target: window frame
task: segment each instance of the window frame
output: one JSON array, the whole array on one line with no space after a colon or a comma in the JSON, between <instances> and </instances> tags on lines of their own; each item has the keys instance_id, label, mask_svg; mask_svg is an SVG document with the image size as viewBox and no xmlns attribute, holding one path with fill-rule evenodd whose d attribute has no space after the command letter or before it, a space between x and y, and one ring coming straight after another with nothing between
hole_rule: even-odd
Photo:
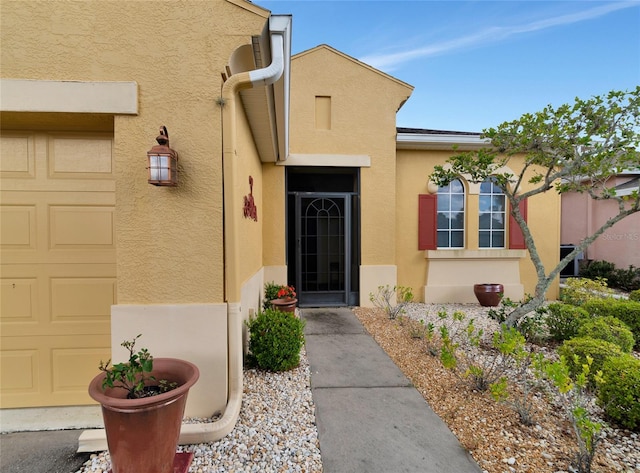
<instances>
[{"instance_id":1,"label":"window frame","mask_svg":"<svg viewBox=\"0 0 640 473\"><path fill-rule=\"evenodd\" d=\"M465 248L466 236L466 221L467 201L468 193L462 178L456 178L447 185L438 189L437 195L436 224L436 246L438 250L456 250ZM453 221L451 217L454 213L458 213L462 215L462 228L452 228L451 223ZM453 211L451 205L453 196L461 196L462 209ZM452 233L461 233L461 246L452 246ZM440 215L445 215L449 223L447 228L440 228ZM446 232L447 236L448 246L440 246L440 234ZM440 210L442 203L442 196L447 196L448 210ZM452 186L454 182L458 182L463 192L452 192ZM443 192L443 189L447 189L449 192Z\"/></svg>"},{"instance_id":2,"label":"window frame","mask_svg":"<svg viewBox=\"0 0 640 473\"><path fill-rule=\"evenodd\" d=\"M478 195L478 248L482 250L489 249L506 249L508 244L507 240L508 236L507 229L507 200L504 192L497 183L495 178L491 176L480 183ZM501 210L494 210L494 201L495 197L502 197L502 205ZM502 222L502 228L494 228L494 215L500 215ZM494 246L494 237L498 234L502 234L502 246ZM489 228L482 228L481 220L485 216L489 216ZM489 234L489 246L483 246L481 236ZM488 210L482 210L483 202L483 197L487 197L489 201ZM483 192L483 185L490 182L491 186L489 192Z\"/></svg>"}]
</instances>

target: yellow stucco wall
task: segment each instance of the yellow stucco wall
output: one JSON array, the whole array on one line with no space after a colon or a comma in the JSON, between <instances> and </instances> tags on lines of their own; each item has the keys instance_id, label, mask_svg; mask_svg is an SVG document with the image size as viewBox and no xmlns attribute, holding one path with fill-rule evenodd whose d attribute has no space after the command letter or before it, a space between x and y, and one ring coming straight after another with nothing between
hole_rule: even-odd
<instances>
[{"instance_id":1,"label":"yellow stucco wall","mask_svg":"<svg viewBox=\"0 0 640 473\"><path fill-rule=\"evenodd\" d=\"M250 41L251 34L260 34L266 17L222 0L205 2L195 0L183 2L118 2L86 1L68 2L32 1L2 2L1 55L2 78L84 81L134 81L138 84L139 112L136 116L115 116L114 121L114 148L117 188L116 216L118 261L118 295L120 303L164 303L219 302L223 300L223 271L221 137L220 111L214 100L220 95L221 73L233 49ZM179 187L174 189L153 187L146 183L146 151L154 145L160 124L168 128L172 146L180 155Z\"/></svg>"},{"instance_id":2,"label":"yellow stucco wall","mask_svg":"<svg viewBox=\"0 0 640 473\"><path fill-rule=\"evenodd\" d=\"M396 238L395 139L396 130L395 113L411 93L412 87L326 46L319 46L311 50L296 55L292 61L291 96L291 126L290 147L291 153L312 154L367 155L371 158L371 167L361 169L361 226L362 234L361 265L395 265ZM316 97L330 97L331 129L323 129L316 126Z\"/></svg>"},{"instance_id":3,"label":"yellow stucco wall","mask_svg":"<svg viewBox=\"0 0 640 473\"><path fill-rule=\"evenodd\" d=\"M397 238L398 284L412 287L417 300L423 301L422 289L427 283L427 271L430 260L424 256L426 252L418 250L418 194L427 194L427 181L435 165L443 165L454 152L441 150L426 150L420 151L398 150L397 187L398 191ZM546 267L550 269L554 267L559 258L560 198L554 191L530 199L528 205L528 222L540 255ZM465 217L465 250L478 250L478 196L467 193ZM524 287L524 293L533 294L537 279L534 267L528 256L520 259L520 279ZM558 291L557 280L547 293L549 299L557 299ZM513 157L509 164L510 168L516 170L518 165L518 159ZM451 269L460 269L452 264Z\"/></svg>"}]
</instances>

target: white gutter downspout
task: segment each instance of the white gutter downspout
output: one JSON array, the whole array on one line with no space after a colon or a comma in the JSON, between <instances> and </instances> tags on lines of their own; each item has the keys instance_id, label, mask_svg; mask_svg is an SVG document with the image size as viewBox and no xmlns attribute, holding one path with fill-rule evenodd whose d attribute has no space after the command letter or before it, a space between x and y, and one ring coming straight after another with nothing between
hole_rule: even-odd
<instances>
[{"instance_id":1,"label":"white gutter downspout","mask_svg":"<svg viewBox=\"0 0 640 473\"><path fill-rule=\"evenodd\" d=\"M236 112L238 92L243 89L274 84L284 72L284 38L281 32L271 32L272 63L265 68L234 74L223 84L222 97L224 104L222 112L223 140L223 151L225 250L225 290L228 309L228 378L229 388L227 405L222 418L212 423L183 425L180 437L179 444L193 444L217 441L232 431L236 424L241 409L243 385L243 354L241 298L241 281L239 276L240 250L233 233L238 227L238 222L242 212L240 194L236 195L237 158L236 153Z\"/></svg>"}]
</instances>

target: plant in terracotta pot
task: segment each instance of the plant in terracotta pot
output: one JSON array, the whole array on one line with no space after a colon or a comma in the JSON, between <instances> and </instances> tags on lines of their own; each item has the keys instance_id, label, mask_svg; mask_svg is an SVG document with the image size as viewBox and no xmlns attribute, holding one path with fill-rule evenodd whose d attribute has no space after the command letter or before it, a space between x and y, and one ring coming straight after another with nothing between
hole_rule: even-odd
<instances>
[{"instance_id":1,"label":"plant in terracotta pot","mask_svg":"<svg viewBox=\"0 0 640 473\"><path fill-rule=\"evenodd\" d=\"M276 295L278 298L271 300L271 306L274 308L283 312L295 312L295 308L297 303L297 295L293 286L285 286L280 286L280 287Z\"/></svg>"},{"instance_id":2,"label":"plant in terracotta pot","mask_svg":"<svg viewBox=\"0 0 640 473\"><path fill-rule=\"evenodd\" d=\"M154 358L145 347L136 351L136 342L141 335L120 344L130 352L128 362L114 364L101 362L99 368L101 372L89 384L89 395L101 405L113 473L165 473L186 472L193 454L176 454L181 425L188 392L199 378L199 369L190 362L173 358Z\"/></svg>"}]
</instances>

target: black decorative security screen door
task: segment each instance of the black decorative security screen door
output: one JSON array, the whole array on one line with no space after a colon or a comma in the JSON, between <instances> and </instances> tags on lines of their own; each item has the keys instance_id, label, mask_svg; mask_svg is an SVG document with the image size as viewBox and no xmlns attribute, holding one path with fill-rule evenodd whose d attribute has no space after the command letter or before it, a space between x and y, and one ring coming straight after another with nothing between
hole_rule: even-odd
<instances>
[{"instance_id":1,"label":"black decorative security screen door","mask_svg":"<svg viewBox=\"0 0 640 473\"><path fill-rule=\"evenodd\" d=\"M296 193L296 281L301 305L311 306L324 305L348 305L348 290L350 286L350 263L351 195L332 193Z\"/></svg>"}]
</instances>

